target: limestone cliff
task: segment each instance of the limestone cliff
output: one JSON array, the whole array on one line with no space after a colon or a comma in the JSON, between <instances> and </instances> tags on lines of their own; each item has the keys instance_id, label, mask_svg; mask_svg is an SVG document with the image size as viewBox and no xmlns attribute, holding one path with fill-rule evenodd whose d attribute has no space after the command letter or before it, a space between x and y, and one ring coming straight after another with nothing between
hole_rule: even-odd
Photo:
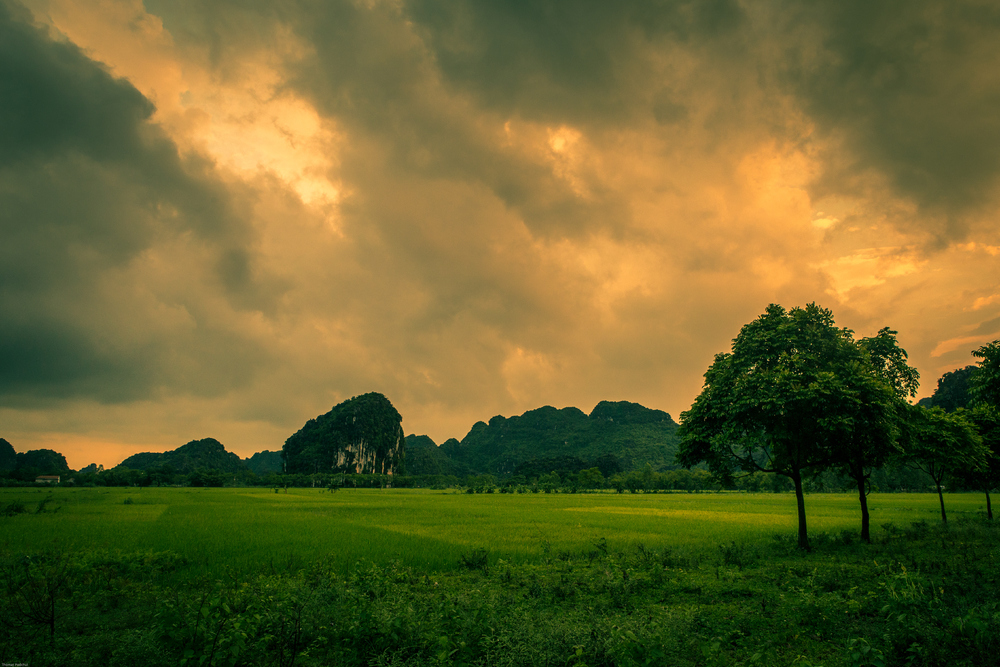
<instances>
[{"instance_id":1,"label":"limestone cliff","mask_svg":"<svg viewBox=\"0 0 1000 667\"><path fill-rule=\"evenodd\" d=\"M402 418L389 401L382 394L370 393L355 397L336 406L329 412L309 421L287 440L282 450L286 472L293 473L341 472L364 474L396 474L404 456L404 437L401 425Z\"/></svg>"}]
</instances>

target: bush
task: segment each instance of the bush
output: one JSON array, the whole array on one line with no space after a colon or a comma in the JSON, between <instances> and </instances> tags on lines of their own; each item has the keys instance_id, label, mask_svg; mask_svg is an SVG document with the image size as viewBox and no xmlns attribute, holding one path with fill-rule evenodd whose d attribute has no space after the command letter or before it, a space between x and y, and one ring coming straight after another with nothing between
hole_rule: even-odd
<instances>
[{"instance_id":1,"label":"bush","mask_svg":"<svg viewBox=\"0 0 1000 667\"><path fill-rule=\"evenodd\" d=\"M488 571L488 560L489 552L485 549L475 549L469 552L459 555L459 565L463 568L471 570L480 570L486 574Z\"/></svg>"},{"instance_id":2,"label":"bush","mask_svg":"<svg viewBox=\"0 0 1000 667\"><path fill-rule=\"evenodd\" d=\"M25 513L27 511L24 503L17 501L12 501L0 512L4 516L9 517Z\"/></svg>"}]
</instances>

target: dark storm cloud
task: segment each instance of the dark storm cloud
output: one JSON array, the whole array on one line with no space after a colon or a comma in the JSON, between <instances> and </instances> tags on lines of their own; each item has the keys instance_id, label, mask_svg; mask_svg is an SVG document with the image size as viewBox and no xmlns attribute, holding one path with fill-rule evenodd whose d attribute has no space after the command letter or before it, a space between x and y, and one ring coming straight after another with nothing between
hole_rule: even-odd
<instances>
[{"instance_id":1,"label":"dark storm cloud","mask_svg":"<svg viewBox=\"0 0 1000 667\"><path fill-rule=\"evenodd\" d=\"M650 48L670 42L687 44L739 39L738 30L744 20L743 10L732 0L714 0L710 2L625 2L575 1L520 2L516 0L497 2L418 0L407 4L408 13L418 22L445 77L455 85L474 92L484 104L508 114L518 114L546 121L590 124L596 121L615 122L634 120L653 91L671 82L642 75L642 69L653 64ZM680 115L674 103L660 104L660 115L671 121Z\"/></svg>"},{"instance_id":2,"label":"dark storm cloud","mask_svg":"<svg viewBox=\"0 0 1000 667\"><path fill-rule=\"evenodd\" d=\"M483 117L491 110L467 104L464 85L453 100L441 89L438 57L414 31L405 14L390 6L364 7L345 3L311 8L298 28L315 48L315 58L304 61L292 83L314 99L323 112L338 119L349 135L368 139L371 143L359 141L363 152L343 155L343 175L350 181L385 180L378 172L389 170L399 177L471 182L484 185L509 207L518 212L533 231L540 234L576 234L592 230L603 219L621 217L621 202L610 199L582 203L567 184L554 176L550 167L497 148L498 137L487 132L485 126L501 127L506 116ZM375 165L373 158L385 160Z\"/></svg>"},{"instance_id":3,"label":"dark storm cloud","mask_svg":"<svg viewBox=\"0 0 1000 667\"><path fill-rule=\"evenodd\" d=\"M876 3L853 1L785 3L776 14L785 32L784 60L773 65L785 68L783 77L825 134L843 137L853 157L842 169L831 172L828 188L844 187L852 175L869 168L886 175L898 193L929 209L928 214L960 215L995 199L1000 161L1000 7L996 3L968 1L946 3L904 0ZM962 225L935 230L941 235L962 235Z\"/></svg>"},{"instance_id":4,"label":"dark storm cloud","mask_svg":"<svg viewBox=\"0 0 1000 667\"><path fill-rule=\"evenodd\" d=\"M79 396L108 401L135 400L183 381L185 391L217 391L248 376L260 351L226 328L206 328L188 294L159 305L151 287L135 284L137 265L158 244L174 241L202 247L209 276L232 301L253 301L254 283L244 246L250 235L225 187L211 177L210 165L180 158L175 146L150 121L153 105L127 82L115 79L71 44L51 40L20 7L0 3L0 239L0 398L11 405L24 396L59 397ZM182 312L183 329L197 331L195 338L149 325L158 307L165 306ZM191 378L187 365L204 365L205 378ZM167 263L182 258L163 256Z\"/></svg>"},{"instance_id":5,"label":"dark storm cloud","mask_svg":"<svg viewBox=\"0 0 1000 667\"><path fill-rule=\"evenodd\" d=\"M406 4L446 81L499 112L584 125L633 123L649 112L662 123L693 122L688 110L691 88L655 63L681 55L698 60L702 88L715 79L729 84L718 89L709 111L698 122L729 141L733 124L760 122L747 107L790 93L827 140L842 142L846 152L832 159L814 189L815 194L865 195L857 180L866 171L884 175L897 195L922 207L927 219L907 222L944 240L961 239L967 230L967 215L996 204L1000 145L1000 6L986 2L784 2L748 5L731 2L610 3L548 2L448 2L417 0ZM785 114L777 114L769 131L780 137L787 130ZM755 99L739 89L746 84L757 86L764 99Z\"/></svg>"}]
</instances>

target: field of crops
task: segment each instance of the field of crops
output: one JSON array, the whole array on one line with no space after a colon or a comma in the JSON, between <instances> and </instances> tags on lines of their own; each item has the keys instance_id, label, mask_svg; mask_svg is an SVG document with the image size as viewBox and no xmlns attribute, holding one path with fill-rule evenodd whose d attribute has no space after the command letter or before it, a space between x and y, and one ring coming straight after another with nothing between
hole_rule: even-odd
<instances>
[{"instance_id":1,"label":"field of crops","mask_svg":"<svg viewBox=\"0 0 1000 667\"><path fill-rule=\"evenodd\" d=\"M342 490L336 493L302 488L276 494L270 489L210 488L100 488L0 489L0 508L19 501L28 513L0 523L0 551L31 552L49 548L64 550L103 549L113 551L172 551L185 557L194 569L210 575L224 569L246 572L323 558L345 571L360 560L385 563L391 560L432 572L454 568L461 554L476 549L487 549L491 559L519 563L535 561L547 554L584 551L603 538L615 548L629 550L641 544L648 548L716 552L721 544L769 541L775 535L793 536L796 528L795 500L792 494L679 493L675 494L464 494L453 491L409 490ZM920 521L940 522L938 500L935 494L874 494L869 498L875 540L888 524L903 528ZM806 500L810 534L836 535L860 529L858 502L853 494L812 494ZM953 520L984 512L982 494L948 494L945 503ZM33 513L46 498L42 513Z\"/></svg>"},{"instance_id":2,"label":"field of crops","mask_svg":"<svg viewBox=\"0 0 1000 667\"><path fill-rule=\"evenodd\" d=\"M217 665L221 666L426 665L633 667L640 665L846 667L976 667L995 663L1000 651L1000 527L983 516L983 495L947 494L949 524L941 524L937 495L872 494L872 544L860 543L857 499L848 493L806 496L812 551L797 548L795 500L791 494L689 493L665 494L475 494L409 489L320 491L225 488L7 488L0 495L0 662L39 665L124 666Z\"/></svg>"}]
</instances>

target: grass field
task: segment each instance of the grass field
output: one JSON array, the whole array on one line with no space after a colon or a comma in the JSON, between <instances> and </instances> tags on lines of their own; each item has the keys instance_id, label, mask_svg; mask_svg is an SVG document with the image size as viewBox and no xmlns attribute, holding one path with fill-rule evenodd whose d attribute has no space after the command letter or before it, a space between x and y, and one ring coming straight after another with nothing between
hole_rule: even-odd
<instances>
[{"instance_id":1,"label":"grass field","mask_svg":"<svg viewBox=\"0 0 1000 667\"><path fill-rule=\"evenodd\" d=\"M224 569L250 573L323 558L343 571L362 560L384 563L394 560L410 567L433 571L454 569L461 554L476 549L488 549L491 558L516 563L532 562L549 553L580 552L603 538L614 548L630 550L640 544L656 550L717 551L720 544L764 542L774 535L793 535L797 526L793 494L469 494L424 490L341 490L338 494L297 488L277 494L270 489L210 488L60 488L56 489L0 489L0 508L14 502L24 503L29 513L0 521L0 550L25 553L51 548L62 550L171 551L186 557L193 570L212 575ZM875 494L869 497L874 538L878 539L886 523L905 528L918 521L940 522L938 500L935 494ZM851 494L814 494L806 497L810 535L859 531L858 500ZM950 494L945 497L949 516L956 519L982 513L985 498L979 494ZM51 498L43 513L32 514L40 500Z\"/></svg>"},{"instance_id":2,"label":"grass field","mask_svg":"<svg viewBox=\"0 0 1000 667\"><path fill-rule=\"evenodd\" d=\"M851 494L814 494L806 497L812 552L796 548L795 498L790 494L470 494L424 490L308 490L156 488L0 489L0 662L37 665L126 666L416 666L431 665L622 667L658 665L713 667L778 665L793 667L973 667L1000 664L1000 528L983 518L983 495L946 495L950 523L943 527L935 494L871 495L873 544L860 544L858 500Z\"/></svg>"}]
</instances>

